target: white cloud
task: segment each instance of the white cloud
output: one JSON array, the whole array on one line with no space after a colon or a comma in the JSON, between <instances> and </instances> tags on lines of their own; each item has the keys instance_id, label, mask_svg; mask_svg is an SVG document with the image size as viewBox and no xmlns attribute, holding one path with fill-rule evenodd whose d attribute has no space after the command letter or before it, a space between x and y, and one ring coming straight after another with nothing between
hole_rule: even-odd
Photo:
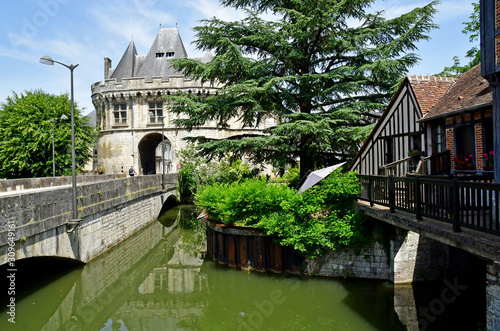
<instances>
[{"instance_id":1,"label":"white cloud","mask_svg":"<svg viewBox=\"0 0 500 331\"><path fill-rule=\"evenodd\" d=\"M229 7L224 7L220 6L218 0L190 0L186 2L187 6L193 8L191 9L200 12L202 17L207 18L217 17L219 19L226 21L236 21L242 19L245 15L241 12Z\"/></svg>"},{"instance_id":2,"label":"white cloud","mask_svg":"<svg viewBox=\"0 0 500 331\"><path fill-rule=\"evenodd\" d=\"M377 1L372 7L372 11L384 11L384 17L389 18L394 18L409 12L417 7L422 7L431 2L429 1L414 1L388 0ZM465 14L469 15L472 12L473 8L470 0L461 0L459 1L442 1L435 7L438 11L435 16L435 20L445 20L463 16Z\"/></svg>"},{"instance_id":3,"label":"white cloud","mask_svg":"<svg viewBox=\"0 0 500 331\"><path fill-rule=\"evenodd\" d=\"M130 2L114 1L98 2L92 7L87 10L93 17L95 22L100 26L107 38L117 37L125 40L129 40L133 39L138 42L139 46L149 47L152 32L159 27L159 24L168 24L173 25L176 21L171 15L156 8L156 1L140 1L134 0L132 6Z\"/></svg>"}]
</instances>

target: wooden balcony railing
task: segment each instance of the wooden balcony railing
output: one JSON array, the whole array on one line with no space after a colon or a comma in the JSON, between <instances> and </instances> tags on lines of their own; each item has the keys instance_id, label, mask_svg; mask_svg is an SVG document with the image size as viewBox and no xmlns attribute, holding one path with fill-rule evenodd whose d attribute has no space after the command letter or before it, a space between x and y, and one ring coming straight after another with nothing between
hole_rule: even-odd
<instances>
[{"instance_id":1,"label":"wooden balcony railing","mask_svg":"<svg viewBox=\"0 0 500 331\"><path fill-rule=\"evenodd\" d=\"M394 176L399 177L416 174L421 175L426 175L449 174L451 169L451 164L450 151L447 151L430 156L420 157L415 158L407 157L402 159L379 167L379 174L383 176ZM431 167L427 167L429 163Z\"/></svg>"},{"instance_id":2,"label":"wooden balcony railing","mask_svg":"<svg viewBox=\"0 0 500 331\"><path fill-rule=\"evenodd\" d=\"M369 202L371 206L377 204L389 207L391 212L399 210L415 214L417 220L421 220L425 217L453 224L453 231L460 232L462 227L466 227L493 234L500 235L500 184L492 183L491 177L479 176L467 176L452 179L424 177L402 177L358 175L362 190L359 198Z\"/></svg>"},{"instance_id":3,"label":"wooden balcony railing","mask_svg":"<svg viewBox=\"0 0 500 331\"><path fill-rule=\"evenodd\" d=\"M379 173L384 176L404 176L409 170L411 157L406 157L406 158L387 164L379 167Z\"/></svg>"}]
</instances>

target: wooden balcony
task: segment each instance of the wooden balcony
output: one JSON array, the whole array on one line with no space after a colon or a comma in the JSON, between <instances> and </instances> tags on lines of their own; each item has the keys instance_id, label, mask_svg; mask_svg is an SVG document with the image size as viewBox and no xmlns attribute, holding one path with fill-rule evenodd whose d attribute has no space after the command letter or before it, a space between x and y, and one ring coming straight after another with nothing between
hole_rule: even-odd
<instances>
[{"instance_id":1,"label":"wooden balcony","mask_svg":"<svg viewBox=\"0 0 500 331\"><path fill-rule=\"evenodd\" d=\"M400 177L410 175L434 175L449 174L451 170L451 164L450 151L447 151L430 156L421 157L419 156L408 157L379 167L379 173L384 176L395 176Z\"/></svg>"},{"instance_id":2,"label":"wooden balcony","mask_svg":"<svg viewBox=\"0 0 500 331\"><path fill-rule=\"evenodd\" d=\"M371 206L375 204L389 207L391 212L398 210L414 214L416 219L421 221L424 217L452 224L454 232L458 232L465 227L493 234L500 235L500 184L493 183L492 176L458 176L453 178L447 177L415 176L405 177L357 175L362 189L359 199L369 202Z\"/></svg>"}]
</instances>

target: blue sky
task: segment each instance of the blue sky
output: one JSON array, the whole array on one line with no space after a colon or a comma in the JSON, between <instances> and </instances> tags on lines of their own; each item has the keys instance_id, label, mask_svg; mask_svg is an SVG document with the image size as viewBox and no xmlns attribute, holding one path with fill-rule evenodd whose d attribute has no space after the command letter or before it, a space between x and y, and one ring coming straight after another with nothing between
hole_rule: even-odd
<instances>
[{"instance_id":1,"label":"blue sky","mask_svg":"<svg viewBox=\"0 0 500 331\"><path fill-rule=\"evenodd\" d=\"M70 91L69 70L59 65L49 66L38 63L40 56L49 55L54 59L67 64L79 64L74 73L75 99L85 114L93 110L90 95L90 85L103 79L104 57L109 57L115 67L132 38L139 54L147 54L160 26L167 28L177 26L190 57L204 55L191 44L193 37L192 28L199 25L198 20L215 17L228 21L240 19L244 15L229 8L221 8L216 0L186 0L180 1L158 0L3 0L0 12L0 66L2 73L0 84L0 103L13 93L42 88L48 92L57 94ZM462 22L467 21L472 11L471 1L453 0L441 0L434 20L441 28L430 32L431 39L420 43L417 53L421 59L420 64L410 70L409 74L435 74L451 64L453 56L457 55L462 59L467 50L473 46L462 32L463 26ZM391 0L379 0L372 6L372 10L384 10L387 17L394 17L431 1Z\"/></svg>"}]
</instances>

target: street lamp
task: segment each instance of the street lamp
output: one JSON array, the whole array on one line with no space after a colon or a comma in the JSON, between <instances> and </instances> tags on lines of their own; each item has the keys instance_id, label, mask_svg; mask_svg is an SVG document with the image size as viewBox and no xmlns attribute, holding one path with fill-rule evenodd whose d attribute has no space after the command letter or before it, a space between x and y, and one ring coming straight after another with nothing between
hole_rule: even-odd
<instances>
[{"instance_id":1,"label":"street lamp","mask_svg":"<svg viewBox=\"0 0 500 331\"><path fill-rule=\"evenodd\" d=\"M164 156L165 152L164 135L164 120L165 116L156 116L156 118L161 119L162 123L162 131L161 143L162 145L161 150L162 156L161 154L162 172L162 190L165 190L165 163ZM156 113L150 112L147 114L151 117L155 116L155 114Z\"/></svg>"},{"instance_id":2,"label":"street lamp","mask_svg":"<svg viewBox=\"0 0 500 331\"><path fill-rule=\"evenodd\" d=\"M42 56L39 61L40 63L50 65L57 63L64 66L70 70L71 74L71 133L72 155L72 196L73 220L77 220L78 216L76 196L76 171L75 148L75 140L74 117L74 99L73 76L73 70L79 65L72 65L74 64L67 65L61 62L53 60L50 56Z\"/></svg>"},{"instance_id":3,"label":"street lamp","mask_svg":"<svg viewBox=\"0 0 500 331\"><path fill-rule=\"evenodd\" d=\"M54 129L54 121L58 120L57 119L53 119L51 120L52 124L52 159L53 173L52 171L53 177L55 177L55 152ZM66 115L62 115L59 119L64 120L68 119Z\"/></svg>"}]
</instances>

